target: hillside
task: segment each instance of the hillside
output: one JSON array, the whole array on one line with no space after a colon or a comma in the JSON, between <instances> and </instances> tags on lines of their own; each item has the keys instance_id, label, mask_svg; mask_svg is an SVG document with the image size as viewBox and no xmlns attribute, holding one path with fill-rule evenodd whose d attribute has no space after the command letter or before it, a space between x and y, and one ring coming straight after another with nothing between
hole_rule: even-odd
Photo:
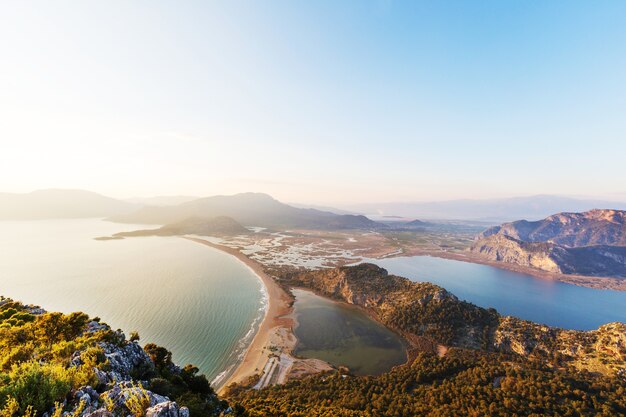
<instances>
[{"instance_id":1,"label":"hillside","mask_svg":"<svg viewBox=\"0 0 626 417\"><path fill-rule=\"evenodd\" d=\"M241 402L250 416L302 417L309 416L336 416L341 417L374 416L402 417L417 416L538 416L542 415L613 416L626 414L626 324L612 323L590 332L570 331L540 325L511 317L502 317L493 309L484 309L458 299L444 289L429 283L415 283L401 277L390 275L383 269L371 264L363 264L323 271L286 273L279 278L285 287L295 286L310 288L319 294L359 306L383 323L404 335L414 348L410 362L380 376L358 377L344 371L326 373L257 391L234 387L229 394L229 400ZM445 343L445 349L436 347Z\"/></svg>"},{"instance_id":2,"label":"hillside","mask_svg":"<svg viewBox=\"0 0 626 417\"><path fill-rule=\"evenodd\" d=\"M469 250L490 260L508 263L540 269L546 271L567 274L613 277L626 277L626 212L614 210L593 210L583 213L559 213L540 221L532 222L523 220L505 224L488 229L479 235Z\"/></svg>"},{"instance_id":3,"label":"hillside","mask_svg":"<svg viewBox=\"0 0 626 417\"><path fill-rule=\"evenodd\" d=\"M626 366L626 323L614 323L589 332L564 330L541 325L511 317L500 316L494 309L485 309L459 299L442 288L427 282L413 282L405 278L391 275L384 269L372 264L361 264L356 266L317 271L287 273L281 279L284 285L309 288L322 295L360 306L366 309L385 325L402 333L410 340L419 340L420 345L442 345L510 354L558 364L560 366L577 366L597 370L599 356L603 358L603 373L615 374Z\"/></svg>"},{"instance_id":4,"label":"hillside","mask_svg":"<svg viewBox=\"0 0 626 417\"><path fill-rule=\"evenodd\" d=\"M137 209L137 205L103 196L93 192L78 190L61 190L51 189L36 191L24 194L0 193L0 220L25 220L106 217L128 213Z\"/></svg>"},{"instance_id":5,"label":"hillside","mask_svg":"<svg viewBox=\"0 0 626 417\"><path fill-rule=\"evenodd\" d=\"M509 236L521 241L534 243L541 242L549 242L568 247L577 247L599 245L626 246L626 211L594 209L583 213L559 213L538 221L531 222L524 220L517 221L493 227L482 233L480 237L486 237L494 235L500 235Z\"/></svg>"},{"instance_id":6,"label":"hillside","mask_svg":"<svg viewBox=\"0 0 626 417\"><path fill-rule=\"evenodd\" d=\"M138 342L138 335L133 334L129 341L121 331L114 331L107 325L82 313L63 314L47 312L39 307L28 306L0 296L0 413L3 417L42 416L62 417L62 413L75 417L120 417L129 415L151 417L206 417L222 415L229 405L218 398L204 376L198 374L198 368L188 365L182 368L172 363L171 354L164 348L149 343L142 349ZM241 415L237 408L229 415L236 416Z\"/></svg>"},{"instance_id":7,"label":"hillside","mask_svg":"<svg viewBox=\"0 0 626 417\"><path fill-rule=\"evenodd\" d=\"M396 417L423 416L547 415L613 416L626 414L626 326L622 323L611 323L589 332L567 331L500 315L493 309L486 310L459 300L443 288L427 283L415 283L370 264L321 271L285 274L278 279L285 286L297 285L310 288L320 294L359 306L387 325L405 335L414 348L410 362L379 376L356 377L344 370L332 371L258 390L235 386L228 392L228 402L217 397L207 381L192 364L182 368L172 363L171 352L148 342L142 350L135 333L128 340L123 333L83 313L49 313L40 308L0 298L0 412L3 417L128 417L194 417L231 416L235 417L382 416ZM448 348L442 351L434 348L443 342Z\"/></svg>"},{"instance_id":8,"label":"hillside","mask_svg":"<svg viewBox=\"0 0 626 417\"><path fill-rule=\"evenodd\" d=\"M114 216L109 219L112 221L126 223L166 224L179 222L191 217L211 217L228 216L245 226L256 226L270 228L347 229L375 229L383 226L361 215L340 215L314 209L296 208L280 202L266 194L256 193L243 193L230 196L216 196L199 199L175 206L163 207L145 207L129 214Z\"/></svg>"},{"instance_id":9,"label":"hillside","mask_svg":"<svg viewBox=\"0 0 626 417\"><path fill-rule=\"evenodd\" d=\"M204 218L192 217L176 223L169 224L157 229L148 229L117 233L112 236L115 238L146 236L161 236L192 235L231 235L244 234L250 231L231 218L223 216L212 218Z\"/></svg>"}]
</instances>

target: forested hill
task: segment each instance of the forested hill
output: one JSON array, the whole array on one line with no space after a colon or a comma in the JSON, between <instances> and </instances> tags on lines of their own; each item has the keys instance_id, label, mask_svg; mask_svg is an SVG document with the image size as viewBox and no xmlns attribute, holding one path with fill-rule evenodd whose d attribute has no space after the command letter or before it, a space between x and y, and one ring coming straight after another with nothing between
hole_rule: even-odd
<instances>
[{"instance_id":1,"label":"forested hill","mask_svg":"<svg viewBox=\"0 0 626 417\"><path fill-rule=\"evenodd\" d=\"M170 351L150 343L142 349L138 343L138 335L133 334L129 341L121 331L114 331L107 325L82 313L63 314L46 312L40 308L21 304L6 298L0 298L0 417L34 417L46 415L53 417L127 417L203 417L217 416L229 409L231 416L241 416L241 410L229 408L228 404L218 398L204 376L198 374L198 369L190 364L182 368L172 363Z\"/></svg>"},{"instance_id":2,"label":"forested hill","mask_svg":"<svg viewBox=\"0 0 626 417\"><path fill-rule=\"evenodd\" d=\"M570 367L612 375L626 367L626 323L607 324L594 331L570 331L538 324L512 317L501 316L493 309L485 309L461 300L441 287L426 282L422 283L413 282L405 278L387 274L386 270L372 264L361 265L316 271L286 273L280 280L287 286L307 287L322 295L364 307L382 323L404 334L410 341L423 347L441 345L512 354L526 358L551 363L558 367Z\"/></svg>"},{"instance_id":3,"label":"forested hill","mask_svg":"<svg viewBox=\"0 0 626 417\"><path fill-rule=\"evenodd\" d=\"M365 417L468 416L473 417L496 416L626 416L626 373L623 366L626 353L625 324L615 323L590 332L567 331L499 315L495 310L486 310L460 300L440 287L427 283L413 283L403 278L387 274L385 270L369 263L356 266L313 272L283 274L279 280L286 286L308 287L319 294L361 306L382 322L404 334L413 345L423 349L413 354L411 362L379 376L360 377L343 370L324 374L257 391L233 388L228 400L241 403L249 417ZM427 347L447 343L448 349L428 351Z\"/></svg>"}]
</instances>

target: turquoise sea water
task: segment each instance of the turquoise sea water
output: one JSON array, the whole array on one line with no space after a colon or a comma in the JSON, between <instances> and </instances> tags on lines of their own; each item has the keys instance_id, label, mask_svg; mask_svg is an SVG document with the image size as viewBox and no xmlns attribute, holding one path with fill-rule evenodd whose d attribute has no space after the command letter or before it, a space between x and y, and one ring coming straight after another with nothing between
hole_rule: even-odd
<instances>
[{"instance_id":1,"label":"turquoise sea water","mask_svg":"<svg viewBox=\"0 0 626 417\"><path fill-rule=\"evenodd\" d=\"M626 292L587 288L550 280L541 279L525 274L508 271L490 266L425 256L403 257L368 261L387 269L390 273L406 277L415 281L428 281L444 287L458 297L483 307L494 307L502 314L511 315L541 323L570 329L589 330L610 322L626 322Z\"/></svg>"},{"instance_id":2,"label":"turquoise sea water","mask_svg":"<svg viewBox=\"0 0 626 417\"><path fill-rule=\"evenodd\" d=\"M114 232L137 229L137 225L121 225L94 219L0 222L0 294L27 303L40 305L50 311L81 311L100 317L114 328L121 328L128 335L133 329L139 332L142 344L152 342L166 347L173 352L174 359L178 364L194 363L217 385L233 368L255 331L262 317L266 301L262 284L251 270L232 256L209 247L180 238L146 237L96 242L93 237L110 235Z\"/></svg>"}]
</instances>

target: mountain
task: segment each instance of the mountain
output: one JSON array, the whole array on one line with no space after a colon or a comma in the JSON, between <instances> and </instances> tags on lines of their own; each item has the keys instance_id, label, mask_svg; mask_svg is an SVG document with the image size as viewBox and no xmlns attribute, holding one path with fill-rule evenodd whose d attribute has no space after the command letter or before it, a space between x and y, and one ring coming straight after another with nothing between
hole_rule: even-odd
<instances>
[{"instance_id":1,"label":"mountain","mask_svg":"<svg viewBox=\"0 0 626 417\"><path fill-rule=\"evenodd\" d=\"M524 220L517 221L490 228L479 235L469 250L491 260L515 264L558 273L595 276L626 277L626 211L596 209L582 213L559 213L538 221L531 222Z\"/></svg>"},{"instance_id":2,"label":"mountain","mask_svg":"<svg viewBox=\"0 0 626 417\"><path fill-rule=\"evenodd\" d=\"M244 234L250 231L231 218L223 216L212 218L204 218L194 217L186 219L180 222L169 224L157 229L138 230L134 231L117 233L113 235L114 238L144 236L167 236L186 235L190 234L197 235L231 235Z\"/></svg>"},{"instance_id":3,"label":"mountain","mask_svg":"<svg viewBox=\"0 0 626 417\"><path fill-rule=\"evenodd\" d=\"M293 207L299 208L310 209L314 209L328 212L341 215L347 214L354 215L363 214L353 211L340 209L333 207L319 205L311 204L291 203L290 201L289 205Z\"/></svg>"},{"instance_id":4,"label":"mountain","mask_svg":"<svg viewBox=\"0 0 626 417\"><path fill-rule=\"evenodd\" d=\"M172 206L177 205L198 199L200 197L190 196L177 195L175 196L166 196L144 197L136 197L124 200L133 204L145 206Z\"/></svg>"},{"instance_id":5,"label":"mountain","mask_svg":"<svg viewBox=\"0 0 626 417\"><path fill-rule=\"evenodd\" d=\"M333 229L370 229L384 227L362 215L339 215L321 210L296 208L280 202L266 194L258 193L243 193L229 196L216 196L198 199L193 201L170 207L144 207L132 213L114 216L109 219L114 222L156 224L166 224L179 222L191 217L210 217L227 216L246 226L294 228Z\"/></svg>"},{"instance_id":6,"label":"mountain","mask_svg":"<svg viewBox=\"0 0 626 417\"><path fill-rule=\"evenodd\" d=\"M353 205L348 208L362 213L400 216L410 218L433 219L453 219L476 220L499 222L521 219L540 219L558 212L580 212L602 207L606 207L622 210L626 209L626 202L607 201L587 199L579 199L559 196L543 195L538 196L476 200L468 199L433 202L404 202Z\"/></svg>"},{"instance_id":7,"label":"mountain","mask_svg":"<svg viewBox=\"0 0 626 417\"><path fill-rule=\"evenodd\" d=\"M531 221L521 220L490 228L481 234L482 238L497 234L508 236L527 242L550 242L569 247L577 247L595 245L611 245L626 246L626 211L614 210L604 210L597 209L581 213L559 213L538 221Z\"/></svg>"},{"instance_id":8,"label":"mountain","mask_svg":"<svg viewBox=\"0 0 626 417\"><path fill-rule=\"evenodd\" d=\"M24 194L0 193L0 220L30 220L41 219L105 217L123 214L136 210L138 206L130 203L103 196L99 194L87 191L79 190L47 189Z\"/></svg>"}]
</instances>

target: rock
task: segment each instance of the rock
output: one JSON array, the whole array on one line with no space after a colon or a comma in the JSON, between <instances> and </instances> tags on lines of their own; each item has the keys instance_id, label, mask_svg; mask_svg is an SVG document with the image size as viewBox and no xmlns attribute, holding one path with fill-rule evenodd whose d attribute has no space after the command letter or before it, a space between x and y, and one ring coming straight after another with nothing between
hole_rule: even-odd
<instances>
[{"instance_id":1,"label":"rock","mask_svg":"<svg viewBox=\"0 0 626 417\"><path fill-rule=\"evenodd\" d=\"M148 373L154 371L154 365L151 359L138 343L131 342L121 346L109 343L102 343L99 345L103 348L104 353L110 364L110 370L106 372L101 371L96 373L99 380L103 383L110 383L114 381L129 381L133 379L133 371L139 371L139 373Z\"/></svg>"},{"instance_id":2,"label":"rock","mask_svg":"<svg viewBox=\"0 0 626 417\"><path fill-rule=\"evenodd\" d=\"M92 333L103 330L108 330L111 328L107 325L93 320L88 323L87 324L87 332Z\"/></svg>"},{"instance_id":3,"label":"rock","mask_svg":"<svg viewBox=\"0 0 626 417\"><path fill-rule=\"evenodd\" d=\"M123 381L115 384L111 389L102 393L102 397L108 398L112 400L116 407L125 407L128 400L131 396L146 395L149 400L149 404L151 407L159 404L169 402L169 398L152 392L135 385L131 382L127 381ZM137 392L141 390L141 393Z\"/></svg>"},{"instance_id":4,"label":"rock","mask_svg":"<svg viewBox=\"0 0 626 417\"><path fill-rule=\"evenodd\" d=\"M84 415L83 417L113 417L113 414L105 408L98 408L100 409L96 409L96 410Z\"/></svg>"},{"instance_id":5,"label":"rock","mask_svg":"<svg viewBox=\"0 0 626 417\"><path fill-rule=\"evenodd\" d=\"M89 394L85 393L79 398L79 402L83 402L87 405L90 405L91 401L91 398Z\"/></svg>"},{"instance_id":6,"label":"rock","mask_svg":"<svg viewBox=\"0 0 626 417\"><path fill-rule=\"evenodd\" d=\"M171 401L167 401L156 405L147 409L146 412L146 417L189 417L189 411L187 407L179 407L177 403Z\"/></svg>"}]
</instances>

